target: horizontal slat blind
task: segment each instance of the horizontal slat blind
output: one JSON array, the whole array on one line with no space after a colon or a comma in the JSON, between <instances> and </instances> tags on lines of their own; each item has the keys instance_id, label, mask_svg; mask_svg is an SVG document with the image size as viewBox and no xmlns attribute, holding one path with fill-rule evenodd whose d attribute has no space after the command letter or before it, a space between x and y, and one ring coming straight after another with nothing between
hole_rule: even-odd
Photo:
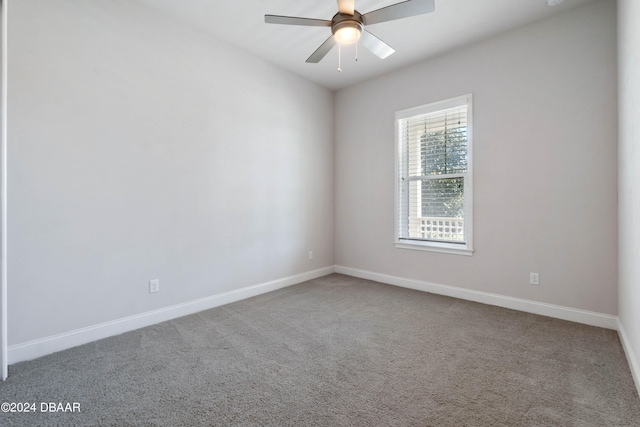
<instances>
[{"instance_id":1,"label":"horizontal slat blind","mask_svg":"<svg viewBox=\"0 0 640 427\"><path fill-rule=\"evenodd\" d=\"M399 239L423 240L456 243L465 243L465 185L468 162L467 137L467 104L433 112L418 114L403 118L397 120L399 160L398 164L399 180Z\"/></svg>"}]
</instances>

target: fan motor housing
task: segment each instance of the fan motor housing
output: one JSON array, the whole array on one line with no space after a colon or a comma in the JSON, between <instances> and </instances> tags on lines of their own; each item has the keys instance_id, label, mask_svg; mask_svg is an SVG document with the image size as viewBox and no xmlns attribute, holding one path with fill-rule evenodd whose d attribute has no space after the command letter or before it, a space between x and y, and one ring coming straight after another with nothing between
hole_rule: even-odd
<instances>
[{"instance_id":1,"label":"fan motor housing","mask_svg":"<svg viewBox=\"0 0 640 427\"><path fill-rule=\"evenodd\" d=\"M343 28L348 28L348 27L357 29L360 32L362 32L364 25L363 21L362 16L358 11L354 11L354 15L350 15L346 14L338 13L332 18L332 23L331 27L332 33L335 35L337 31Z\"/></svg>"}]
</instances>

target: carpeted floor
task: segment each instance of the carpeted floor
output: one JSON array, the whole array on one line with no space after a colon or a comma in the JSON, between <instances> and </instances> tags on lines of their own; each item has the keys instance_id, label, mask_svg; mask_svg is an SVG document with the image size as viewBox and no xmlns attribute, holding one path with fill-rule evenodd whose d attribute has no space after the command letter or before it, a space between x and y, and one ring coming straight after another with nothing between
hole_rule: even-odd
<instances>
[{"instance_id":1,"label":"carpeted floor","mask_svg":"<svg viewBox=\"0 0 640 427\"><path fill-rule=\"evenodd\" d=\"M37 403L36 413L0 413L0 425L36 425L291 426L640 426L640 404L617 332L401 288L335 274L267 294L50 355L43 358L10 366L10 378L0 385L0 402ZM42 401L81 406L79 412L42 412Z\"/></svg>"}]
</instances>

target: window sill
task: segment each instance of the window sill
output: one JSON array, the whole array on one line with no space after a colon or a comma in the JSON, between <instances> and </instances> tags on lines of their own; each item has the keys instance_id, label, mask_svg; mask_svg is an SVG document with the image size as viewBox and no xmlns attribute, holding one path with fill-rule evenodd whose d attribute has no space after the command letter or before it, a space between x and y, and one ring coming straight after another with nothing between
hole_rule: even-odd
<instances>
[{"instance_id":1,"label":"window sill","mask_svg":"<svg viewBox=\"0 0 640 427\"><path fill-rule=\"evenodd\" d=\"M470 245L464 245L444 243L430 242L426 242L405 240L395 242L395 247L401 249L418 250L460 255L469 256L473 256L473 249L468 246Z\"/></svg>"}]
</instances>

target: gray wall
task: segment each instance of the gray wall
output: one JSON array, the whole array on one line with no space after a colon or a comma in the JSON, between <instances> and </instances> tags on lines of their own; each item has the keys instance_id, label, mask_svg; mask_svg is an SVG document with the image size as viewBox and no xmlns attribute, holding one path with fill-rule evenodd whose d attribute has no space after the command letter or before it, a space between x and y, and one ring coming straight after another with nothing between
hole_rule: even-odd
<instances>
[{"instance_id":1,"label":"gray wall","mask_svg":"<svg viewBox=\"0 0 640 427\"><path fill-rule=\"evenodd\" d=\"M617 311L616 44L616 9L613 0L591 3L540 22L501 35L414 66L337 92L336 99L336 265L362 270L615 315ZM394 248L394 111L473 92L474 107L474 253L473 257L398 249ZM540 286L529 286L529 272L540 272Z\"/></svg>"},{"instance_id":2,"label":"gray wall","mask_svg":"<svg viewBox=\"0 0 640 427\"><path fill-rule=\"evenodd\" d=\"M6 183L5 152L5 135L6 119L4 102L5 98L5 67L4 54L5 50L4 46L5 42L4 32L5 26L5 15L6 1L0 1L0 44L1 48L0 61L0 101L2 105L0 108L1 119L0 117L0 163L0 185L2 186L0 206L0 248L0 380L4 380L8 375L8 352L7 329L7 295L5 273L6 251L4 245L6 233L5 230L5 214L4 210L6 201L4 188Z\"/></svg>"},{"instance_id":3,"label":"gray wall","mask_svg":"<svg viewBox=\"0 0 640 427\"><path fill-rule=\"evenodd\" d=\"M324 267L334 265L333 250L333 93L208 37L140 5L126 1L22 0L12 2L9 26L10 93L9 168L9 346ZM161 293L148 295L148 280L160 278ZM308 250L314 250L314 260L308 260Z\"/></svg>"},{"instance_id":4,"label":"gray wall","mask_svg":"<svg viewBox=\"0 0 640 427\"><path fill-rule=\"evenodd\" d=\"M636 0L618 0L618 11L619 95L619 116L620 120L619 135L619 315L623 330L626 335L627 351L635 376L636 384L640 390L640 215L640 115L640 57L637 50L640 45L640 3Z\"/></svg>"}]
</instances>

